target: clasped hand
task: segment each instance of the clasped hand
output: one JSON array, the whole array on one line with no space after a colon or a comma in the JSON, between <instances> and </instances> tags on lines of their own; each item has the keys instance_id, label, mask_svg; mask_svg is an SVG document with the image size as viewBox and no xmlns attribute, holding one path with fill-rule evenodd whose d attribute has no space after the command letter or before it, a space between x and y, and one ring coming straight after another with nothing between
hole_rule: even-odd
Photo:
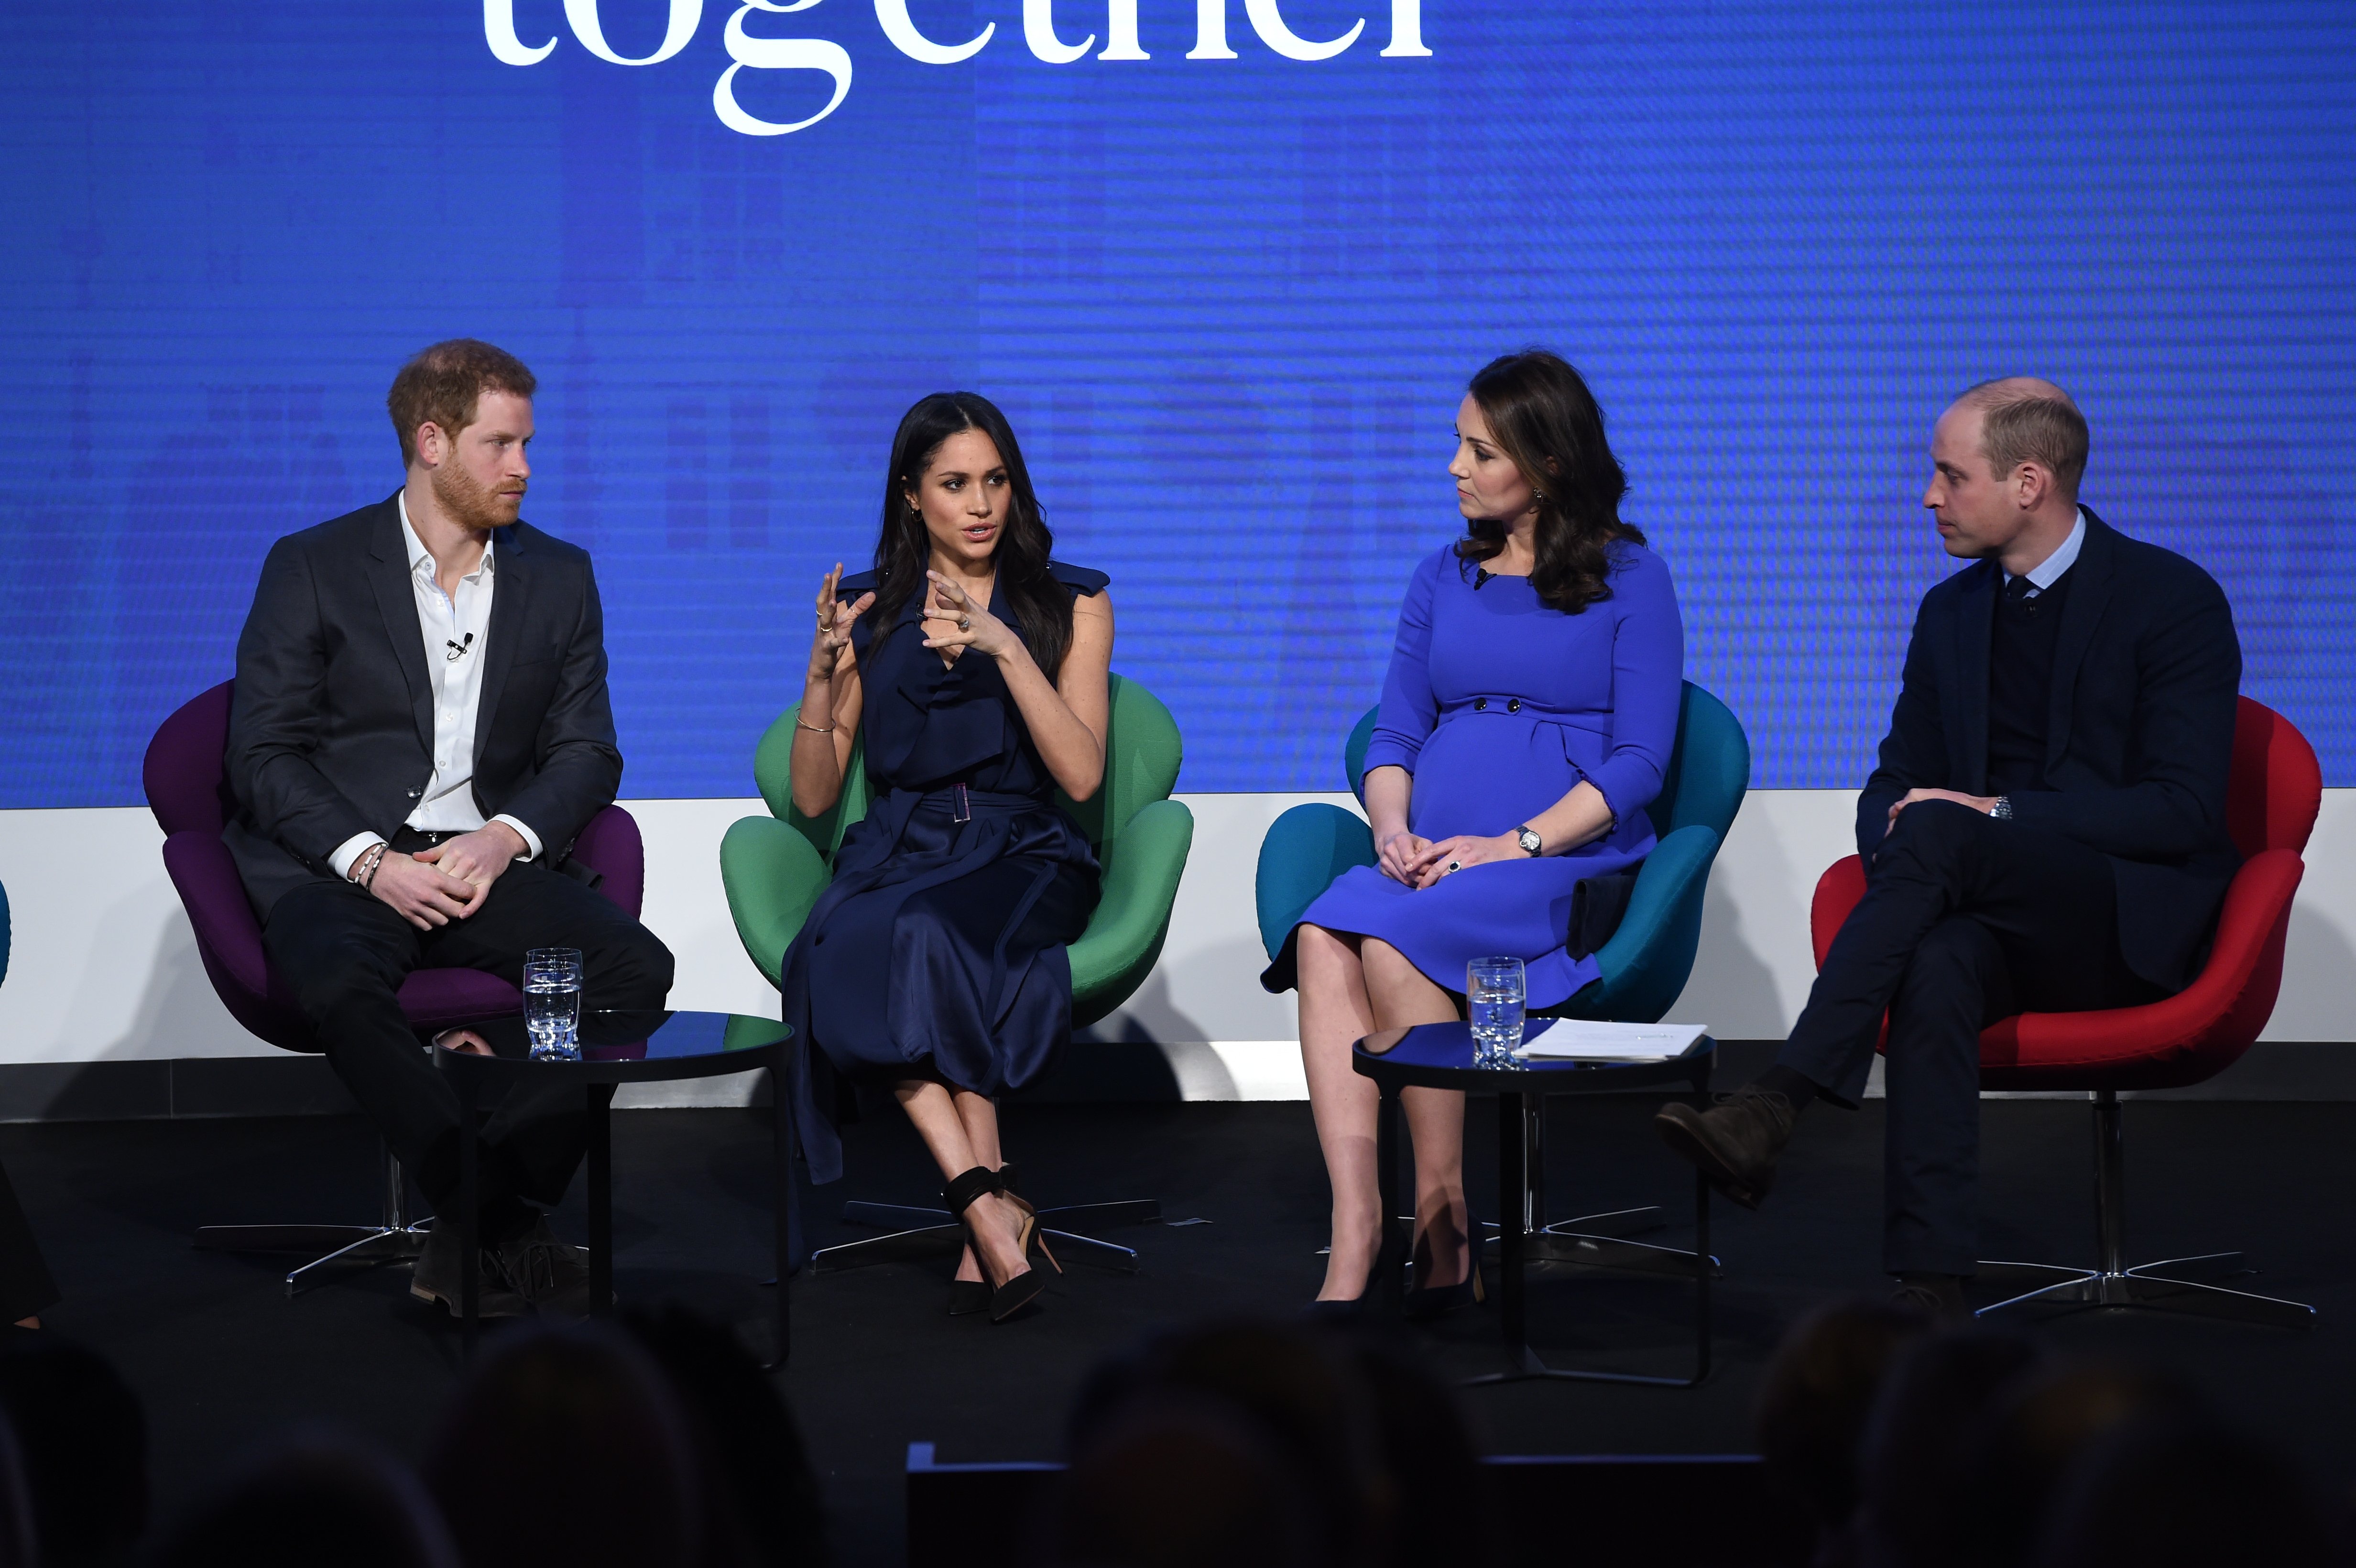
<instances>
[{"instance_id":1,"label":"clasped hand","mask_svg":"<svg viewBox=\"0 0 2356 1568\"><path fill-rule=\"evenodd\" d=\"M420 930L429 930L474 914L498 877L530 848L519 835L506 823L491 822L481 828L455 837L431 848L405 855L387 848L367 890Z\"/></svg>"},{"instance_id":2,"label":"clasped hand","mask_svg":"<svg viewBox=\"0 0 2356 1568\"><path fill-rule=\"evenodd\" d=\"M924 645L937 650L948 650L950 658L968 646L994 658L1022 645L1010 628L986 609L973 603L963 587L937 571L927 571L928 584L923 615L927 635Z\"/></svg>"},{"instance_id":3,"label":"clasped hand","mask_svg":"<svg viewBox=\"0 0 2356 1568\"><path fill-rule=\"evenodd\" d=\"M1457 836L1434 842L1404 830L1387 837L1378 848L1378 863L1383 873L1414 889L1429 888L1446 876L1479 864L1528 858L1515 836Z\"/></svg>"}]
</instances>

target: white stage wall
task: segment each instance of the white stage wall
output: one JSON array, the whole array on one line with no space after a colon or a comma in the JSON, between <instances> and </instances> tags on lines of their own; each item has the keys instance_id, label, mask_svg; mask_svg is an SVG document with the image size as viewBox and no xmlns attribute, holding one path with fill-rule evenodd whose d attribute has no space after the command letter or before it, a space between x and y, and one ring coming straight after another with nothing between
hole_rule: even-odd
<instances>
[{"instance_id":1,"label":"white stage wall","mask_svg":"<svg viewBox=\"0 0 2356 1568\"><path fill-rule=\"evenodd\" d=\"M13 908L14 950L0 999L0 1064L278 1054L239 1029L213 997L158 853L161 835L145 808L0 811L0 874ZM1183 795L1198 821L1194 849L1161 965L1136 997L1098 1032L1160 1042L1189 1099L1301 1097L1291 997L1267 996L1256 982L1264 960L1253 920L1253 870L1264 827L1287 806L1313 798L1351 805L1347 795ZM1817 873L1849 848L1850 791L1763 791L1751 794L1713 874L1696 976L1672 1015L1737 1040L1781 1039L1804 1000L1811 976L1806 904ZM776 995L744 956L727 913L717 868L717 844L730 822L763 808L752 800L628 801L648 845L647 922L678 955L677 1006L755 1012L772 1011ZM2265 1039L2285 1041L2347 1041L2356 1028L2356 790L2328 790L2291 927L2285 988Z\"/></svg>"}]
</instances>

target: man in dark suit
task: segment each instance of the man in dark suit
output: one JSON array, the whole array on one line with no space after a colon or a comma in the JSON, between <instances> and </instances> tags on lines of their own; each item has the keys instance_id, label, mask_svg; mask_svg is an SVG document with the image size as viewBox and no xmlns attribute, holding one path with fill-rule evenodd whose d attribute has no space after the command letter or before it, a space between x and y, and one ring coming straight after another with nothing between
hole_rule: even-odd
<instances>
[{"instance_id":1,"label":"man in dark suit","mask_svg":"<svg viewBox=\"0 0 2356 1568\"><path fill-rule=\"evenodd\" d=\"M2197 975L2238 855L2227 833L2225 807L2241 660L2230 608L2218 584L2190 560L2115 532L2076 500L2090 443L2084 420L2061 388L2027 378L1973 387L1941 417L1933 438L1933 475L1924 497L1948 553L1977 562L1931 589L1918 613L1889 733L1859 801L1857 831L1869 889L1838 933L1775 1067L1705 1113L1671 1104L1655 1118L1663 1137L1738 1203L1759 1205L1799 1111L1817 1097L1850 1107L1862 1096L1885 1010L1888 1017L1884 1263L1906 1297L1950 1317L1964 1313L1961 1280L1976 1272L1979 1030L2006 1015L2129 1007L2176 993Z\"/></svg>"},{"instance_id":2,"label":"man in dark suit","mask_svg":"<svg viewBox=\"0 0 2356 1568\"><path fill-rule=\"evenodd\" d=\"M241 812L224 835L263 924L264 948L315 1027L328 1061L442 1213L456 1201L458 1104L404 1019L395 994L412 968L471 966L519 983L527 949L572 946L584 954L584 1008L659 1008L667 997L673 959L659 941L594 889L569 852L577 833L615 797L622 768L609 704L599 599L587 554L520 521L535 379L521 363L488 344L462 339L428 347L401 370L387 399L408 471L403 487L385 501L281 539L270 550L240 644L226 766ZM487 1127L480 1170L485 1311L582 1311L588 1304L580 1253L556 1241L540 1206L559 1203L584 1151L578 1093L517 1093ZM413 1293L455 1307L461 1260L451 1226L436 1228L414 1275Z\"/></svg>"}]
</instances>

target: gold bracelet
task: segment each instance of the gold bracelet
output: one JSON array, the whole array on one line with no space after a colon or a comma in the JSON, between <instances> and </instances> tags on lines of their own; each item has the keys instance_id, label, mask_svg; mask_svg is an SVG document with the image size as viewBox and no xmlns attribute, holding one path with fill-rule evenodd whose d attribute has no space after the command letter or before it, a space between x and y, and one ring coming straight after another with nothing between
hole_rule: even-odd
<instances>
[{"instance_id":1,"label":"gold bracelet","mask_svg":"<svg viewBox=\"0 0 2356 1568\"><path fill-rule=\"evenodd\" d=\"M798 727L821 735L833 733L836 726L830 726L823 728L809 725L800 718L798 712L796 719Z\"/></svg>"}]
</instances>

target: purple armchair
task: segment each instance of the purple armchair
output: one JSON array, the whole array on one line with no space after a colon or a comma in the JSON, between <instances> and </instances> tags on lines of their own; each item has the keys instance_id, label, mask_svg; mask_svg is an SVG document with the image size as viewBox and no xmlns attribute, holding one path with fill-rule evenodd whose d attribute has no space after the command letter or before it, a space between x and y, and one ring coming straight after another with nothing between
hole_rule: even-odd
<instances>
[{"instance_id":1,"label":"purple armchair","mask_svg":"<svg viewBox=\"0 0 2356 1568\"><path fill-rule=\"evenodd\" d=\"M145 754L142 779L148 802L166 835L165 864L187 911L205 970L225 1007L252 1034L281 1049L311 1054L320 1049L285 985L265 959L260 925L220 833L236 807L224 773L231 686L225 681L185 704L159 727ZM342 1268L413 1259L423 1247L423 1227L408 1224L402 1174L388 1150L385 1156L385 1213L381 1225L210 1226L198 1230L197 1245L225 1250L328 1252L287 1276L290 1296ZM521 1011L521 996L503 979L471 969L431 969L412 972L399 992L403 1013L423 1036L463 1021ZM572 855L601 874L600 891L635 916L640 912L644 885L643 843L630 814L615 805L593 818L574 844Z\"/></svg>"}]
</instances>

